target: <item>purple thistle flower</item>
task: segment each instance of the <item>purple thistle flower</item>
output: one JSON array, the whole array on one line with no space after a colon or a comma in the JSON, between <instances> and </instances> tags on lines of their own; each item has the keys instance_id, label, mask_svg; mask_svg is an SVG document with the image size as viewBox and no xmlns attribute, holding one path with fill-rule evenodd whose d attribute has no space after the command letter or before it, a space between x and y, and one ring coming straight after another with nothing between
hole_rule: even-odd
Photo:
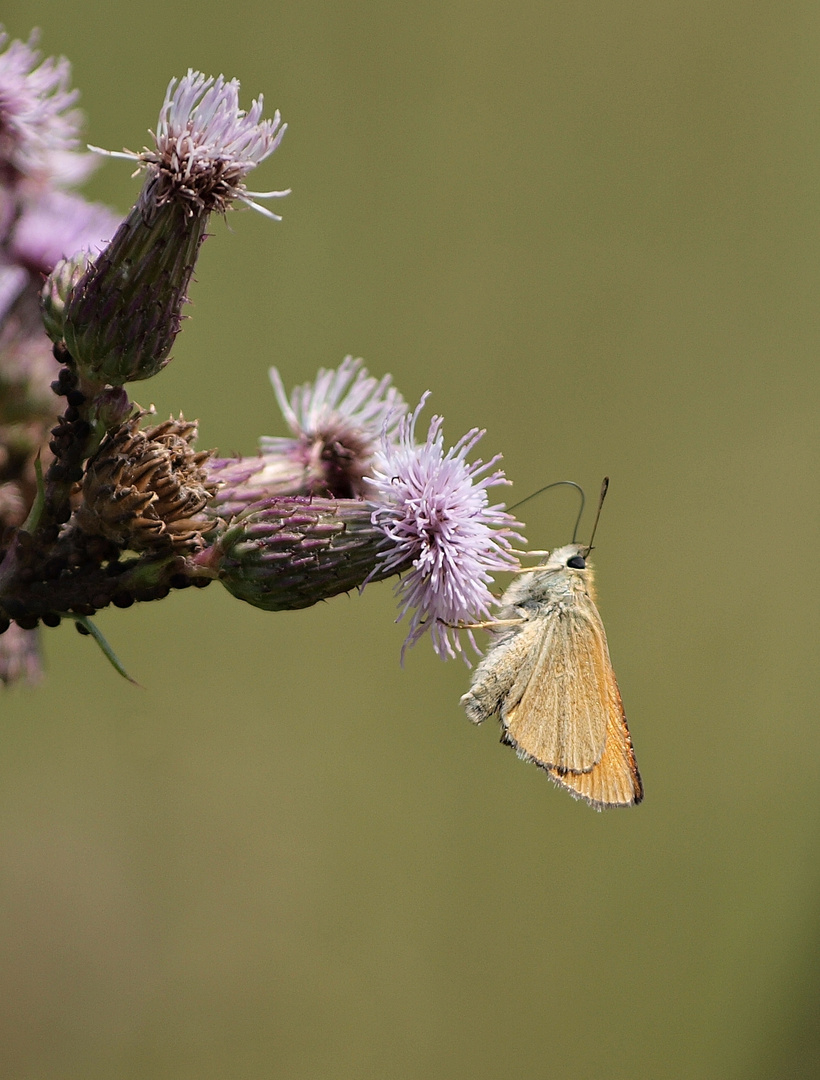
<instances>
[{"instance_id":1,"label":"purple thistle flower","mask_svg":"<svg viewBox=\"0 0 820 1080\"><path fill-rule=\"evenodd\" d=\"M89 203L79 195L52 190L26 205L11 237L10 251L13 258L35 273L50 273L60 259L69 257L83 251L96 256L118 229L122 217L100 203Z\"/></svg>"},{"instance_id":2,"label":"purple thistle flower","mask_svg":"<svg viewBox=\"0 0 820 1080\"><path fill-rule=\"evenodd\" d=\"M266 465L251 482L273 494L331 494L344 498L365 495L365 478L371 470L373 458L383 436L392 442L395 438L407 405L387 374L380 380L369 375L361 360L347 356L337 369L321 369L315 381L295 388L288 398L277 368L270 368L270 376L278 402L293 437L262 437L259 442Z\"/></svg>"},{"instance_id":3,"label":"purple thistle flower","mask_svg":"<svg viewBox=\"0 0 820 1080\"><path fill-rule=\"evenodd\" d=\"M29 275L23 267L9 264L0 264L0 323L4 320L10 309L24 291L30 280Z\"/></svg>"},{"instance_id":4,"label":"purple thistle flower","mask_svg":"<svg viewBox=\"0 0 820 1080\"><path fill-rule=\"evenodd\" d=\"M277 110L272 119L262 121L263 95L256 99L247 113L238 107L239 82L235 79L226 81L222 75L213 79L190 69L182 79L173 78L169 83L159 117L154 150L144 149L140 154L110 152L91 146L98 153L135 160L149 170L156 182L151 189L151 198L156 207L172 202L182 204L190 216L226 211L233 200L238 200L275 220L282 220L279 216L254 202L255 198L283 197L290 191L250 192L244 186L245 175L277 149L286 129Z\"/></svg>"},{"instance_id":5,"label":"purple thistle flower","mask_svg":"<svg viewBox=\"0 0 820 1080\"><path fill-rule=\"evenodd\" d=\"M408 635L401 654L429 630L435 651L441 658L454 657L462 648L453 625L489 617L492 595L488 587L492 573L518 569L518 563L511 551L511 539L522 539L514 530L522 526L500 504L489 506L487 491L490 486L508 483L502 470L490 471L501 457L468 463L466 458L485 432L474 428L445 452L441 417L432 417L425 445L415 445L415 425L427 397L426 393L412 415L401 418L397 442L385 438L371 480L378 493L372 520L383 532L390 548L381 555L383 572L413 564L396 588L401 602L400 619L412 610Z\"/></svg>"},{"instance_id":6,"label":"purple thistle flower","mask_svg":"<svg viewBox=\"0 0 820 1080\"><path fill-rule=\"evenodd\" d=\"M96 382L117 385L152 377L168 363L172 346L181 327L182 309L211 212L225 212L234 200L241 200L271 217L276 216L253 203L243 181L249 171L277 148L284 130L277 112L272 120L261 121L262 97L255 101L247 114L238 107L239 81L208 77L190 70L182 80L171 79L160 111L155 150L108 155L137 161L148 172L137 202L110 242L73 287L63 307L62 330L66 346L82 375ZM281 195L287 192L271 192L260 195Z\"/></svg>"},{"instance_id":7,"label":"purple thistle flower","mask_svg":"<svg viewBox=\"0 0 820 1080\"><path fill-rule=\"evenodd\" d=\"M40 657L39 634L37 630L25 630L12 622L5 634L0 639L0 683L7 686L19 682L33 687L42 679L42 665Z\"/></svg>"},{"instance_id":8,"label":"purple thistle flower","mask_svg":"<svg viewBox=\"0 0 820 1080\"><path fill-rule=\"evenodd\" d=\"M269 373L280 407L291 431L299 438L316 438L321 432L331 432L336 428L350 427L373 432L374 448L386 422L389 426L388 434L395 434L406 408L400 393L391 384L391 375L386 375L380 380L370 376L361 359L347 355L337 370L320 369L315 381L295 388L288 399L277 368L271 366ZM289 440L262 437L261 444L273 446Z\"/></svg>"},{"instance_id":9,"label":"purple thistle flower","mask_svg":"<svg viewBox=\"0 0 820 1080\"><path fill-rule=\"evenodd\" d=\"M37 33L31 33L28 43L16 40L10 42L7 34L0 30L0 165L6 184L24 178L61 185L79 183L94 169L95 163L92 155L77 153L79 131L83 122L82 113L73 107L79 92L69 89L71 67L65 58L49 58L41 61L41 53L36 49Z\"/></svg>"}]
</instances>

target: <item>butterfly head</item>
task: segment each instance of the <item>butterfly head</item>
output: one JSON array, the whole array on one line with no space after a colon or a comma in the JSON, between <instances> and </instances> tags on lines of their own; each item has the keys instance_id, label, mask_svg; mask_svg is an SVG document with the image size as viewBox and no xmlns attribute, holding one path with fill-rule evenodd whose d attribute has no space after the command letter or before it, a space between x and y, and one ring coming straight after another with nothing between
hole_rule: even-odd
<instances>
[{"instance_id":1,"label":"butterfly head","mask_svg":"<svg viewBox=\"0 0 820 1080\"><path fill-rule=\"evenodd\" d=\"M566 570L582 572L588 570L587 558L591 549L587 545L569 544L551 551L546 561L543 565L543 569L553 571Z\"/></svg>"}]
</instances>

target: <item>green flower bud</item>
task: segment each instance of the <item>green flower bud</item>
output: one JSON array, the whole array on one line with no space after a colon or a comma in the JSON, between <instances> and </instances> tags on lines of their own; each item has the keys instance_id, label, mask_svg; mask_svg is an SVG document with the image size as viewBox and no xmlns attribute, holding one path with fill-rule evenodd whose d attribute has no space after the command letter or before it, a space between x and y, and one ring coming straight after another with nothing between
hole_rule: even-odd
<instances>
[{"instance_id":1,"label":"green flower bud","mask_svg":"<svg viewBox=\"0 0 820 1080\"><path fill-rule=\"evenodd\" d=\"M73 257L60 260L46 280L41 291L41 303L43 322L49 338L56 344L63 342L65 305L73 287L79 282L89 265L90 257L87 252L79 252Z\"/></svg>"},{"instance_id":2,"label":"green flower bud","mask_svg":"<svg viewBox=\"0 0 820 1080\"><path fill-rule=\"evenodd\" d=\"M139 200L108 245L72 288L63 313L63 339L81 374L90 379L115 386L152 377L168 363L170 351L181 326L181 312L207 222L207 215L188 216L180 204L151 205L152 183L150 178Z\"/></svg>"},{"instance_id":3,"label":"green flower bud","mask_svg":"<svg viewBox=\"0 0 820 1080\"><path fill-rule=\"evenodd\" d=\"M299 609L398 572L395 567L385 574L380 553L384 550L385 540L383 532L371 524L372 508L363 501L291 497L270 499L254 504L232 521L215 546L210 563L218 567L220 580L232 595L266 611Z\"/></svg>"}]
</instances>

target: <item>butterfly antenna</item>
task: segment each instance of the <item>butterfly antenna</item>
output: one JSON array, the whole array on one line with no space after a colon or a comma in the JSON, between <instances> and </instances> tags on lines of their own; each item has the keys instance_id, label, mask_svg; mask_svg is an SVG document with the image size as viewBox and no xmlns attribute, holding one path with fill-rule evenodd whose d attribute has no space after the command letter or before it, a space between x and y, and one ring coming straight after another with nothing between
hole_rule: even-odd
<instances>
[{"instance_id":1,"label":"butterfly antenna","mask_svg":"<svg viewBox=\"0 0 820 1080\"><path fill-rule=\"evenodd\" d=\"M593 542L600 517L602 507L608 490L609 482L609 477L604 477L602 484L597 511L589 543L587 547L587 554L593 550Z\"/></svg>"},{"instance_id":2,"label":"butterfly antenna","mask_svg":"<svg viewBox=\"0 0 820 1080\"><path fill-rule=\"evenodd\" d=\"M551 483L537 490L518 502L507 508L509 513L546 491L559 486L571 486L579 491L581 498L580 506L574 529L572 542L576 543L576 536L584 510L585 504L585 494L583 488L573 481L564 480Z\"/></svg>"}]
</instances>

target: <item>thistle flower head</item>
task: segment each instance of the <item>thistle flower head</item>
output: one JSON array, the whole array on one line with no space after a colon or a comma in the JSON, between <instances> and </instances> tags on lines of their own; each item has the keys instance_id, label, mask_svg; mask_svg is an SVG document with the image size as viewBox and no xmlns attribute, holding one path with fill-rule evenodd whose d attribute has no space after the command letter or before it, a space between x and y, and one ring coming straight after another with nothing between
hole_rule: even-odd
<instances>
[{"instance_id":1,"label":"thistle flower head","mask_svg":"<svg viewBox=\"0 0 820 1080\"><path fill-rule=\"evenodd\" d=\"M11 264L0 263L0 322L4 319L10 309L29 283L29 275L23 267Z\"/></svg>"},{"instance_id":2,"label":"thistle flower head","mask_svg":"<svg viewBox=\"0 0 820 1080\"><path fill-rule=\"evenodd\" d=\"M154 149L145 149L139 154L109 154L134 159L147 168L151 177L150 198L157 207L173 202L183 205L189 217L224 211L237 199L275 220L282 220L253 199L284 196L289 191L249 192L243 183L247 174L277 148L287 127L277 110L272 119L262 120L263 97L254 100L248 113L239 108L239 83L237 79L213 78L190 69L182 79L171 78L159 116ZM91 147L101 154L110 152Z\"/></svg>"},{"instance_id":3,"label":"thistle flower head","mask_svg":"<svg viewBox=\"0 0 820 1080\"><path fill-rule=\"evenodd\" d=\"M154 377L169 361L174 341L181 328L182 310L211 211L224 212L235 199L255 206L243 182L248 172L276 148L284 131L277 112L272 120L261 121L261 96L247 114L238 107L238 81L208 78L191 70L179 83L172 79L161 110L155 150L111 155L135 160L148 171L139 198L103 252L94 261L74 287L64 306L63 328L65 344L81 374L92 381L117 385Z\"/></svg>"},{"instance_id":4,"label":"thistle flower head","mask_svg":"<svg viewBox=\"0 0 820 1080\"><path fill-rule=\"evenodd\" d=\"M7 183L25 178L62 185L80 182L95 167L92 155L77 153L78 136L83 120L82 112L74 108L79 92L69 89L71 71L69 62L63 58L41 59L41 53L36 49L37 33L32 33L27 43L17 40L9 42L8 34L0 31L0 168Z\"/></svg>"},{"instance_id":5,"label":"thistle flower head","mask_svg":"<svg viewBox=\"0 0 820 1080\"><path fill-rule=\"evenodd\" d=\"M7 686L19 682L32 686L37 684L42 677L42 665L40 654L38 630L26 630L12 623L0 639L0 683Z\"/></svg>"},{"instance_id":6,"label":"thistle flower head","mask_svg":"<svg viewBox=\"0 0 820 1080\"><path fill-rule=\"evenodd\" d=\"M426 394L412 415L401 418L397 442L385 438L371 478L376 490L372 520L382 531L388 546L382 554L384 572L411 567L396 588L401 605L399 619L412 612L403 652L429 630L436 653L443 658L454 657L462 649L453 625L488 617L493 597L488 587L492 573L517 568L517 562L510 550L512 539L520 540L518 522L498 504L490 507L487 492L491 486L508 483L502 470L494 469L500 454L486 463L466 460L484 432L473 428L448 450L444 448L441 417L433 416L424 445L416 445L415 428Z\"/></svg>"},{"instance_id":7,"label":"thistle flower head","mask_svg":"<svg viewBox=\"0 0 820 1080\"><path fill-rule=\"evenodd\" d=\"M393 440L407 406L388 375L379 380L369 375L361 360L347 356L338 369L321 369L315 381L295 388L288 398L277 368L270 368L270 376L278 402L293 437L263 437L259 440L266 466L254 477L253 484L279 494L330 494L344 498L364 495L365 478L371 469L373 457L382 437Z\"/></svg>"},{"instance_id":8,"label":"thistle flower head","mask_svg":"<svg viewBox=\"0 0 820 1080\"><path fill-rule=\"evenodd\" d=\"M88 202L79 195L57 190L50 190L27 203L14 228L9 246L13 259L36 273L50 273L61 259L70 257L82 251L97 255L115 233L122 218L103 204Z\"/></svg>"}]
</instances>

